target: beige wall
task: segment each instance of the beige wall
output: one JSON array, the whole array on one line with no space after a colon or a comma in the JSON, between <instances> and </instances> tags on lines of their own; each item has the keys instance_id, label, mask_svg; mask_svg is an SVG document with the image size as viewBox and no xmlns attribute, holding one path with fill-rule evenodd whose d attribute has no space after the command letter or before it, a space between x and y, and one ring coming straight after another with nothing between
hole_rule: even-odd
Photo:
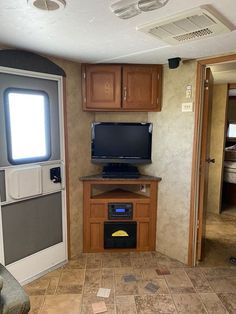
<instances>
[{"instance_id":1,"label":"beige wall","mask_svg":"<svg viewBox=\"0 0 236 314\"><path fill-rule=\"evenodd\" d=\"M163 100L162 111L157 113L149 113L149 120L153 122L154 126L153 149L153 162L150 166L146 166L145 169L148 174L163 177L159 185L159 193L157 219L157 250L181 261L187 263L188 249L189 216L190 208L190 194L192 155L193 142L194 112L181 113L181 102L193 101L185 98L185 87L192 84L194 96L195 85L196 63L192 62L180 66L178 69L170 70L166 67L164 69Z\"/></svg>"},{"instance_id":2,"label":"beige wall","mask_svg":"<svg viewBox=\"0 0 236 314\"><path fill-rule=\"evenodd\" d=\"M82 184L79 180L80 176L96 173L99 169L90 163L90 125L93 120L100 121L150 121L154 123L153 144L153 164L141 168L145 173L162 177L159 187L157 233L157 250L183 262L187 262L190 197L191 163L192 157L193 135L194 113L181 113L181 102L190 101L185 99L185 86L190 84L195 87L196 62L192 62L181 65L178 69L170 70L166 67L164 68L163 99L162 111L155 113L88 113L82 111L81 96L81 82L80 65L75 63L55 58L50 58L65 70L67 76L66 81L67 85L66 94L67 128L69 151L69 184L70 190L69 197L70 201L71 247L72 256L78 255L82 250L82 199L83 195Z\"/></svg>"},{"instance_id":3,"label":"beige wall","mask_svg":"<svg viewBox=\"0 0 236 314\"><path fill-rule=\"evenodd\" d=\"M147 121L148 114L146 113L94 113L82 111L81 90L81 68L79 64L55 58L49 58L63 68L66 73L66 97L67 119L67 123L69 158L69 176L70 222L71 252L72 256L75 256L82 252L83 246L83 189L82 182L79 181L79 177L100 172L100 167L91 164L90 159L90 126L93 121L128 121L132 122L139 121Z\"/></svg>"},{"instance_id":4,"label":"beige wall","mask_svg":"<svg viewBox=\"0 0 236 314\"><path fill-rule=\"evenodd\" d=\"M96 167L90 163L90 127L91 123L94 119L94 113L86 112L82 112L81 91L81 69L79 64L55 58L49 58L63 68L66 73L66 100L67 122L68 147L69 159L69 180L70 220L71 255L75 256L82 252L83 244L83 236L82 232L83 228L83 191L82 182L78 179L82 176L92 174L96 172Z\"/></svg>"},{"instance_id":5,"label":"beige wall","mask_svg":"<svg viewBox=\"0 0 236 314\"><path fill-rule=\"evenodd\" d=\"M194 113L181 113L181 103L185 101L190 101L185 99L185 86L190 84L195 88L195 78L196 62L186 64L175 70L164 69L163 104L162 111L157 113L84 113L81 108L80 85L80 67L72 63L59 63L68 74L67 81L67 98L70 100L68 106L68 128L70 153L70 182L71 218L72 254L76 254L82 250L82 186L78 179L82 175L88 175L95 171L95 167L90 164L90 136L89 127L92 120L101 121L150 121L154 123L153 146L153 162L150 166L146 166L142 169L145 173L163 177L159 187L158 215L157 230L157 248L159 251L186 263L188 251L188 238L190 195L191 165L192 156L193 134Z\"/></svg>"},{"instance_id":6,"label":"beige wall","mask_svg":"<svg viewBox=\"0 0 236 314\"><path fill-rule=\"evenodd\" d=\"M98 113L99 112L95 113L95 121L104 122L147 122L148 120L148 113L144 112L145 113L139 112L141 113L130 112L124 113L126 112L120 113L109 112L103 113L104 112Z\"/></svg>"},{"instance_id":7,"label":"beige wall","mask_svg":"<svg viewBox=\"0 0 236 314\"><path fill-rule=\"evenodd\" d=\"M213 93L212 114L210 144L210 157L216 159L214 164L211 163L209 168L208 187L207 211L215 213L220 213L221 201L222 174L223 158L224 154L225 130L225 122L227 111L227 99L228 89L227 84L222 84L218 85L214 85Z\"/></svg>"}]
</instances>

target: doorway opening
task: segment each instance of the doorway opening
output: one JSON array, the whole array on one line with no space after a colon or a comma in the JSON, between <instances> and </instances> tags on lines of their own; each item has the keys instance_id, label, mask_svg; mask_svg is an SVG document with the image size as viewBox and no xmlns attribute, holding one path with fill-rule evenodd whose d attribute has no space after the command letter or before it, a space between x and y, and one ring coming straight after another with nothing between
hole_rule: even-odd
<instances>
[{"instance_id":1,"label":"doorway opening","mask_svg":"<svg viewBox=\"0 0 236 314\"><path fill-rule=\"evenodd\" d=\"M209 66L212 72L214 82L212 96L211 122L208 128L210 128L209 145L209 154L211 162L209 165L206 207L205 226L205 248L199 263L200 266L229 266L231 257L236 255L236 205L236 180L234 180L236 166L236 138L233 138L234 124L234 114L236 122L236 103L232 98L232 82L236 81L236 63L226 63Z\"/></svg>"},{"instance_id":2,"label":"doorway opening","mask_svg":"<svg viewBox=\"0 0 236 314\"><path fill-rule=\"evenodd\" d=\"M190 226L189 264L193 265L220 266L232 266L230 258L236 256L236 218L231 198L236 194L230 190L236 186L233 182L226 182L229 180L227 176L229 171L232 179L232 168L236 163L236 159L228 161L228 154L234 155L234 136L228 136L235 130L234 118L230 117L230 106L234 92L231 92L235 86L236 76L236 55L234 55L198 61L195 127L194 150L194 154L192 178L192 196ZM205 77L208 70L213 73L211 82ZM227 162L231 162L230 166Z\"/></svg>"}]
</instances>

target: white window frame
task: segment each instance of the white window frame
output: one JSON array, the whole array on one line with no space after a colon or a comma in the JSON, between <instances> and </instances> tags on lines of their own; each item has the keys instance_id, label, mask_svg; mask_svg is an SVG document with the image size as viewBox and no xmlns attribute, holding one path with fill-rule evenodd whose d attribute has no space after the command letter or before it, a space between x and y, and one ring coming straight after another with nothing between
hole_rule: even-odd
<instances>
[{"instance_id":1,"label":"white window frame","mask_svg":"<svg viewBox=\"0 0 236 314\"><path fill-rule=\"evenodd\" d=\"M30 163L44 161L49 160L51 156L51 143L50 120L50 109L49 98L48 94L44 91L11 87L8 87L4 92L4 96L5 118L6 129L7 143L7 154L9 163L13 165L25 164ZM18 158L14 158L13 153L13 147L12 136L13 138L11 121L10 104L11 106L9 96L12 93L28 95L36 95L43 96L44 98L45 128L45 136L46 154L42 156L33 156Z\"/></svg>"}]
</instances>

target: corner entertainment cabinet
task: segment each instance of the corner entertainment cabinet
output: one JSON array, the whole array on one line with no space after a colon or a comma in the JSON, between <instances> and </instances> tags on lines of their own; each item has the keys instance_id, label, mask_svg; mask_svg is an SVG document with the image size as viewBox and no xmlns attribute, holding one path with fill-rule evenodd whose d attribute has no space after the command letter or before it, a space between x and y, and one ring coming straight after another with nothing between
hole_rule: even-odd
<instances>
[{"instance_id":1,"label":"corner entertainment cabinet","mask_svg":"<svg viewBox=\"0 0 236 314\"><path fill-rule=\"evenodd\" d=\"M84 252L124 251L130 250L133 251L148 251L155 250L156 240L156 229L157 201L158 183L162 178L141 175L139 178L132 179L116 178L103 178L99 175L84 177L80 178L83 183L83 248ZM122 226L135 226L135 246L125 246L128 242L128 232L123 231L121 226L117 232L113 231L112 236L118 234L117 238L111 238L111 241L116 240L120 243L124 242L124 246L117 246L106 248L106 234L105 230L107 225L110 227L117 225ZM116 206L121 207L125 207L133 209L131 217L122 217L115 215L111 217L108 209ZM125 232L127 238L123 237L122 232ZM121 212L124 208L117 208Z\"/></svg>"}]
</instances>

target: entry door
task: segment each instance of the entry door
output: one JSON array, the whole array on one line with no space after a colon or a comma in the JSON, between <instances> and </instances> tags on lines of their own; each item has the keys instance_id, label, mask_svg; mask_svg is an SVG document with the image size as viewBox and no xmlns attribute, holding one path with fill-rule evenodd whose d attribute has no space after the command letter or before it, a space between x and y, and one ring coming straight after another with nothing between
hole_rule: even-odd
<instances>
[{"instance_id":1,"label":"entry door","mask_svg":"<svg viewBox=\"0 0 236 314\"><path fill-rule=\"evenodd\" d=\"M0 68L0 202L0 260L21 283L29 281L55 266L67 261L66 217L64 151L62 78L58 76L4 68Z\"/></svg>"},{"instance_id":2,"label":"entry door","mask_svg":"<svg viewBox=\"0 0 236 314\"><path fill-rule=\"evenodd\" d=\"M210 68L206 68L203 103L203 112L202 129L201 146L200 169L200 175L199 198L198 221L197 246L197 260L203 259L204 255L205 232L206 226L206 220L207 198L208 182L208 178L209 164L215 161L210 158L210 141L211 119L212 104L213 84L213 77Z\"/></svg>"}]
</instances>

